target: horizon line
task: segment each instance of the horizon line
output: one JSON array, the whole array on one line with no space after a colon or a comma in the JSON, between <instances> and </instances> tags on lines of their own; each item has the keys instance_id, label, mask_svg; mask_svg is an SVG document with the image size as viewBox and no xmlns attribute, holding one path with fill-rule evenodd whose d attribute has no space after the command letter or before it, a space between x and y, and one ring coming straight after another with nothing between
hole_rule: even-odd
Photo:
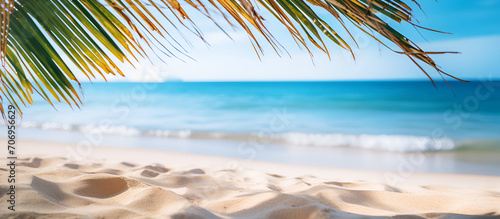
<instances>
[{"instance_id":1,"label":"horizon line","mask_svg":"<svg viewBox=\"0 0 500 219\"><path fill-rule=\"evenodd\" d=\"M288 82L292 83L297 82L426 82L433 83L428 79L368 79L354 80L350 79L344 80L226 80L217 80L211 81L199 80L189 80L187 81L179 79L180 80L169 80L156 82L152 81L91 81L79 82L82 83L241 83L245 82L252 83L259 83ZM463 82L453 79L449 80L434 80L434 83L459 82ZM463 79L472 82L480 82L485 80L477 79ZM492 78L491 81L500 81L500 78ZM462 83L468 83L467 81Z\"/></svg>"}]
</instances>

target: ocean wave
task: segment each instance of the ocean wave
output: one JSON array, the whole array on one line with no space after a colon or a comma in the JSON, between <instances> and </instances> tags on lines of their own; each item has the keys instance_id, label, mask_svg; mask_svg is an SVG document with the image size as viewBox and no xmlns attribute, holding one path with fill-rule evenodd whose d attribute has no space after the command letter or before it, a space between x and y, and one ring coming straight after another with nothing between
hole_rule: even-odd
<instances>
[{"instance_id":1,"label":"ocean wave","mask_svg":"<svg viewBox=\"0 0 500 219\"><path fill-rule=\"evenodd\" d=\"M365 149L389 151L399 151L403 152L422 151L432 151L451 150L455 148L455 142L449 138L435 138L418 136L396 135L367 135L327 134L288 133L281 134L283 140L288 144L325 147L352 147Z\"/></svg>"},{"instance_id":2,"label":"ocean wave","mask_svg":"<svg viewBox=\"0 0 500 219\"><path fill-rule=\"evenodd\" d=\"M166 130L160 129L142 130L137 128L125 126L85 125L78 125L63 123L48 122L42 123L28 122L24 121L20 126L26 128L33 128L70 131L89 132L87 133L99 132L105 134L110 134L128 136L148 137L171 138L194 139L223 140L248 142L252 142L260 144L277 144L303 146L318 147L345 147L375 150L405 152L432 151L441 151L452 150L457 147L456 143L450 138L434 138L421 136L399 135L355 135L335 133L326 134L324 133L300 133L296 132L280 133L242 133L220 132L201 131L185 130Z\"/></svg>"}]
</instances>

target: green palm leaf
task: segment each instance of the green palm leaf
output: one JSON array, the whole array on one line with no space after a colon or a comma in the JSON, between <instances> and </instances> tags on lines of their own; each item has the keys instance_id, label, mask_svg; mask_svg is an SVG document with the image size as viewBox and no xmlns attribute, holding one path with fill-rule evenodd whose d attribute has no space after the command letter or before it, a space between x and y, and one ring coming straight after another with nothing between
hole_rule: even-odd
<instances>
[{"instance_id":1,"label":"green palm leaf","mask_svg":"<svg viewBox=\"0 0 500 219\"><path fill-rule=\"evenodd\" d=\"M388 19L412 24L413 9L404 2L409 2L420 8L416 1L388 0L208 0L185 0L181 2L172 0L0 0L2 7L1 21L0 58L2 62L1 74L0 99L4 98L19 108L18 101L25 106L33 103L32 96L35 92L52 104L53 100L64 101L71 106L79 106L81 101L71 81L79 83L74 71L82 73L90 80L96 78L97 74L105 79L107 74L124 75L117 62L125 62L131 64L139 57L148 57L149 51L158 51L156 47L169 56L176 56L185 52L171 32L192 32L203 40L203 36L192 17L204 17L212 20L216 16L223 16L228 24L241 27L248 35L258 55L262 53L261 43L258 39L260 34L277 52L282 51L282 47L265 25L264 19L257 10L258 6L265 10L284 26L299 45L308 49L309 44L329 54L324 40L329 40L341 48L352 50L344 38L353 38L345 24L346 20L381 43L384 38L399 48L394 51L407 56L432 80L419 63L423 63L432 67L439 73L460 80L440 70L429 54L439 54L445 52L425 52L383 20ZM341 36L332 27L334 23L340 23L347 32L347 36ZM319 15L321 11L330 13L337 20L331 21ZM5 113L0 105L1 115ZM193 16L195 12L203 16Z\"/></svg>"}]
</instances>

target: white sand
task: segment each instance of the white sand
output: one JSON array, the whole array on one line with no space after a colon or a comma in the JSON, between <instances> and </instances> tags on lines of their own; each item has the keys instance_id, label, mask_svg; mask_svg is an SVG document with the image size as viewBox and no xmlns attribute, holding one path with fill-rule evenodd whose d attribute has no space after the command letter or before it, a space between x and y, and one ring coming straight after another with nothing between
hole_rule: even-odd
<instances>
[{"instance_id":1,"label":"white sand","mask_svg":"<svg viewBox=\"0 0 500 219\"><path fill-rule=\"evenodd\" d=\"M312 167L263 162L144 149L95 147L80 160L67 160L68 151L76 151L76 145L22 141L18 145L19 166L17 170L17 181L16 212L7 211L7 168L2 164L0 187L2 200L0 206L1 218L15 217L78 218L92 217L111 218L169 218L340 218L372 216L418 216L426 218L453 217L476 215L500 217L500 177L468 175L438 174L412 174L401 183L389 186L384 172ZM1 162L8 163L3 154ZM3 139L1 145L7 145Z\"/></svg>"}]
</instances>

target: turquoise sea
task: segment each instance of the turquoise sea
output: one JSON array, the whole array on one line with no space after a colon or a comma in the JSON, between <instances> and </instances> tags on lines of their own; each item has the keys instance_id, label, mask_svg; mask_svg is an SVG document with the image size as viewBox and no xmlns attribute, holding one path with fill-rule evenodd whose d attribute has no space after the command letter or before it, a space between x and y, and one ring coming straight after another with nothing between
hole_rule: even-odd
<instances>
[{"instance_id":1,"label":"turquoise sea","mask_svg":"<svg viewBox=\"0 0 500 219\"><path fill-rule=\"evenodd\" d=\"M33 140L51 140L75 143L97 133L106 136L98 145L163 148L173 150L245 158L244 153L249 151L260 152L251 159L273 160L296 163L308 163L282 154L291 148L299 154L311 153L307 160L316 160L313 156L328 158L328 153L342 158L338 151L361 154L372 153L392 154L406 152L439 152L466 151L470 152L491 151L500 151L500 82L448 82L451 89L443 82L436 82L436 89L430 81L392 81L344 82L176 82L154 83L84 83L81 90L83 103L80 109L56 103L55 108L40 98L36 99L34 105L23 109L24 114L21 124L21 137ZM184 146L165 148L165 142ZM266 158L274 150L280 156ZM262 150L265 145L272 145L272 149Z\"/></svg>"}]
</instances>

